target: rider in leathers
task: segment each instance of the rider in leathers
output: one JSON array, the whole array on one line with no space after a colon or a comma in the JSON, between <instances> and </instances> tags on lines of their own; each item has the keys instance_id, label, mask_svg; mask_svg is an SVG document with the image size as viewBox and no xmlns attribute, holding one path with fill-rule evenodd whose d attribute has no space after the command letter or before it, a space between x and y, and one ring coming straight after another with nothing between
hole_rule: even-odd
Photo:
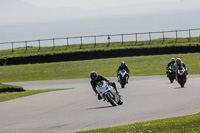
<instances>
[{"instance_id":1,"label":"rider in leathers","mask_svg":"<svg viewBox=\"0 0 200 133\"><path fill-rule=\"evenodd\" d=\"M119 71L123 69L126 70L128 74L128 78L129 78L129 74L130 72L127 66L126 66L124 61L122 61L120 66L119 67L117 71L117 75L118 81L119 83L119 76L118 78L119 74L118 75ZM127 78L127 82L128 84L128 80Z\"/></svg>"},{"instance_id":2,"label":"rider in leathers","mask_svg":"<svg viewBox=\"0 0 200 133\"><path fill-rule=\"evenodd\" d=\"M103 98L99 95L97 90L96 89L97 85L99 81L104 80L109 83L107 84L113 86L113 87L116 91L118 95L119 93L119 92L116 87L116 84L113 82L109 82L109 80L108 79L103 77L104 76L98 75L97 76L97 72L93 71L90 73L91 82L90 80L90 82L94 92L97 94L98 94L98 98L99 100Z\"/></svg>"},{"instance_id":3,"label":"rider in leathers","mask_svg":"<svg viewBox=\"0 0 200 133\"><path fill-rule=\"evenodd\" d=\"M177 57L176 61L175 65L174 63L176 71L179 67L184 67L186 71L187 75L188 73L187 68L184 62L180 60L182 59L178 58Z\"/></svg>"},{"instance_id":4,"label":"rider in leathers","mask_svg":"<svg viewBox=\"0 0 200 133\"><path fill-rule=\"evenodd\" d=\"M169 67L170 65L175 63L175 58L172 58L170 62L169 61L166 67L166 72L168 78L169 75Z\"/></svg>"}]
</instances>

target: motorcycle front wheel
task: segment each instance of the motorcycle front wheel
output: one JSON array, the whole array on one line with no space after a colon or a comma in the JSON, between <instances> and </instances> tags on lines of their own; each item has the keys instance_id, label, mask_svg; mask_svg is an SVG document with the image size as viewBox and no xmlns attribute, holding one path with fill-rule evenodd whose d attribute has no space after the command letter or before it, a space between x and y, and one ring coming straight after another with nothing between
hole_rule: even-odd
<instances>
[{"instance_id":1,"label":"motorcycle front wheel","mask_svg":"<svg viewBox=\"0 0 200 133\"><path fill-rule=\"evenodd\" d=\"M185 79L183 78L179 78L179 82L182 88L184 88Z\"/></svg>"},{"instance_id":2,"label":"motorcycle front wheel","mask_svg":"<svg viewBox=\"0 0 200 133\"><path fill-rule=\"evenodd\" d=\"M106 94L106 96L108 100L108 102L110 102L112 106L116 106L117 104L114 99L113 100L109 94Z\"/></svg>"}]
</instances>

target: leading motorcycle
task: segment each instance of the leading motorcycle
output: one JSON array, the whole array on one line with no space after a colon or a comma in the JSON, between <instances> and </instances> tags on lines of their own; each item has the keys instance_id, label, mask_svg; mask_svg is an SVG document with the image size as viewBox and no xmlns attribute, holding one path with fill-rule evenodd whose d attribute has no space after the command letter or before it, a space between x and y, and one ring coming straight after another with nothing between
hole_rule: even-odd
<instances>
[{"instance_id":1,"label":"leading motorcycle","mask_svg":"<svg viewBox=\"0 0 200 133\"><path fill-rule=\"evenodd\" d=\"M179 67L176 72L176 79L177 81L181 86L183 88L187 80L187 72L184 67Z\"/></svg>"},{"instance_id":2,"label":"leading motorcycle","mask_svg":"<svg viewBox=\"0 0 200 133\"><path fill-rule=\"evenodd\" d=\"M104 100L104 101L111 102L109 103L113 106L122 105L123 103L123 101L120 95L118 94L117 93L115 89L114 90L113 86L107 84L109 83L103 80L99 82L98 82L97 86L97 90L99 94Z\"/></svg>"}]
</instances>

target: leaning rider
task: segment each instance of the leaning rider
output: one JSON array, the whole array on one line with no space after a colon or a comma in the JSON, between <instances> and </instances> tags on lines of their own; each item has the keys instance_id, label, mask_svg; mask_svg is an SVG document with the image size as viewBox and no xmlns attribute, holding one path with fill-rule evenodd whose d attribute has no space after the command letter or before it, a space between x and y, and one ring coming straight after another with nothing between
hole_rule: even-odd
<instances>
[{"instance_id":1,"label":"leaning rider","mask_svg":"<svg viewBox=\"0 0 200 133\"><path fill-rule=\"evenodd\" d=\"M109 83L107 84L113 86L113 87L116 91L118 95L119 93L119 92L116 87L116 84L113 82L108 82L110 81L106 78L100 75L98 75L96 71L92 71L90 74L91 81L90 82L94 92L97 94L98 94L98 99L101 100L102 98L98 93L97 89L96 88L99 81L104 80Z\"/></svg>"},{"instance_id":2,"label":"leaning rider","mask_svg":"<svg viewBox=\"0 0 200 133\"><path fill-rule=\"evenodd\" d=\"M188 75L187 68L184 62L180 60L182 59L178 58L177 57L176 61L175 65L174 63L176 71L179 67L184 67Z\"/></svg>"},{"instance_id":3,"label":"leaning rider","mask_svg":"<svg viewBox=\"0 0 200 133\"><path fill-rule=\"evenodd\" d=\"M120 66L119 67L117 71L117 75L118 81L119 83L119 71L123 69L127 71L128 75L128 79L129 78L129 74L130 72L124 61L122 61ZM127 82L128 84L128 80L127 78Z\"/></svg>"},{"instance_id":4,"label":"leaning rider","mask_svg":"<svg viewBox=\"0 0 200 133\"><path fill-rule=\"evenodd\" d=\"M169 61L166 67L166 72L168 78L169 75L169 67L170 65L175 63L175 58L172 58L170 62Z\"/></svg>"}]
</instances>

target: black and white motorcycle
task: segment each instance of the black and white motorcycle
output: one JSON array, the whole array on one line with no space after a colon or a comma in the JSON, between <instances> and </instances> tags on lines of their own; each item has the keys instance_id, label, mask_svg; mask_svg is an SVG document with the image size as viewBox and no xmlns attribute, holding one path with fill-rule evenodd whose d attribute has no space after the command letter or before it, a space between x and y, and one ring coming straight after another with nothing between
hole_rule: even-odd
<instances>
[{"instance_id":1,"label":"black and white motorcycle","mask_svg":"<svg viewBox=\"0 0 200 133\"><path fill-rule=\"evenodd\" d=\"M99 94L104 100L104 101L111 102L109 103L113 106L122 105L123 103L123 101L120 95L118 94L117 93L115 89L114 90L113 86L108 85L108 84L107 82L102 80L103 81L100 81L97 85L97 90Z\"/></svg>"},{"instance_id":2,"label":"black and white motorcycle","mask_svg":"<svg viewBox=\"0 0 200 133\"><path fill-rule=\"evenodd\" d=\"M123 69L119 71L118 74L118 80L121 85L121 86L123 89L128 81L128 72L125 70Z\"/></svg>"}]
</instances>

